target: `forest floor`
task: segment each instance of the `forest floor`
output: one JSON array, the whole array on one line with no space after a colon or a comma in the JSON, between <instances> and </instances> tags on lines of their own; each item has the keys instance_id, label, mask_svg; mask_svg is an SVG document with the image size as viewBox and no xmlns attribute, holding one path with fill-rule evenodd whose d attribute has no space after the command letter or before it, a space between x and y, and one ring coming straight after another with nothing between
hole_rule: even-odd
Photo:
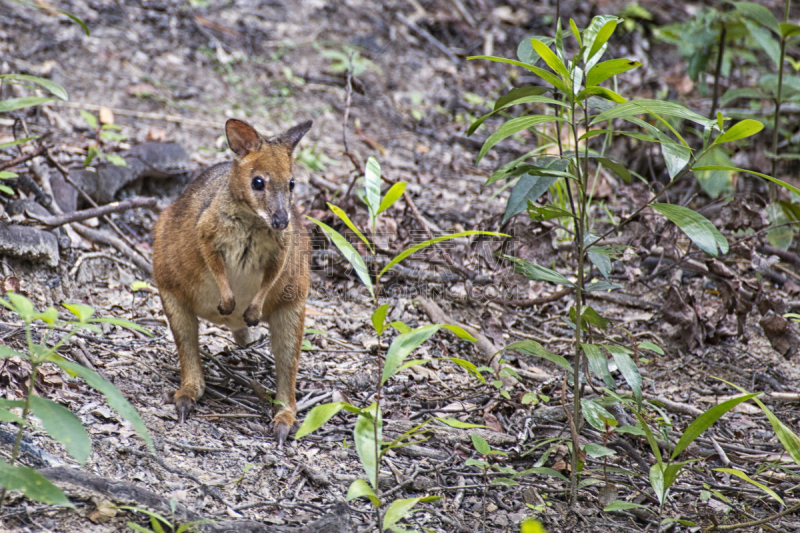
<instances>
[{"instance_id":1,"label":"forest floor","mask_svg":"<svg viewBox=\"0 0 800 533\"><path fill-rule=\"evenodd\" d=\"M63 6L91 28L91 37L64 17L5 1L0 16L1 71L44 75L64 86L70 101L16 114L34 134L48 134L53 154L67 168L80 167L95 134L78 111L113 110L113 122L129 140L104 144L108 154L150 140L178 142L190 156L193 174L228 157L222 128L227 117L241 118L274 135L308 118L315 124L298 148L296 199L306 215L334 223L326 201L344 206L357 224L366 225L366 211L354 195L346 196L351 181L360 176L344 153L343 116L349 106L348 148L360 165L373 155L389 181L408 183L409 199L401 199L383 220L380 245L393 252L429 236L466 230L503 231L513 239L460 241L404 263L409 270L385 283L390 318L412 326L433 322L431 311L481 332L496 349L517 340L536 340L550 351L570 358L574 334L564 321L575 295L567 294L536 304L559 290L543 282L530 282L493 254L499 251L572 273L575 258L554 225L531 221L523 214L501 224L509 192L481 186L499 165L527 152L521 140L506 140L475 166L482 140L500 123L488 121L473 137L465 136L471 120L487 112L496 98L520 80L509 69L466 56L492 54L512 58L525 35L550 34L556 6L520 1L243 0L218 8L214 2L65 2ZM208 323L200 325L207 390L195 414L180 426L173 407L163 402L180 378L176 350L155 288L132 291L133 282L153 282L147 273L122 257L71 233L73 245L61 249L57 268L6 256L2 266L38 307L81 301L94 306L98 314L134 321L154 333L153 339L115 327L104 328L104 335L81 334L63 354L91 364L114 383L139 411L154 440L159 460L100 396L58 370L45 368L36 392L68 407L80 417L93 438L93 452L83 471L114 481L131 482L212 519L302 526L326 514L363 473L352 439L354 416L340 413L314 434L278 448L269 430L270 414L246 383L253 378L275 390L267 327L262 341L238 350L228 331ZM550 532L657 531L660 518L646 510L604 512L603 507L615 499L642 504L658 512L646 471L655 461L645 439L630 435L605 435L587 426L581 432L583 442L607 445L617 453L587 460L577 504L568 510L569 433L562 397L562 369L547 361L511 351L503 356L518 377L502 380L503 396L488 373L483 385L446 357L462 358L489 366L491 354L441 332L415 353L415 358L436 360L401 373L383 390L386 436L396 436L435 415L487 426L469 430L432 425L427 441L390 451L381 471L381 488L391 499L433 495L442 497L419 507L404 523L418 531L518 531L521 519L536 517ZM695 254L688 263L661 259L686 240L655 215L626 226L618 238L630 251L615 262L611 278L624 288L588 301L602 315L615 321L611 337L626 341L628 334L663 347L665 354L642 353L638 362L646 397L660 405L674 440L697 414L739 392L720 377L753 392L771 393L764 397L775 414L793 431L800 431L796 397L800 374L796 344L783 349L789 334L768 339L760 322L786 312L800 312L800 261L791 251L777 264L764 259L771 249L762 234L743 239L740 229L761 221L766 187L739 179L733 202L712 202L689 183L673 199L690 198L734 243L728 256L712 260ZM700 527L758 520L784 509L761 489L712 468L738 467L783 496L787 507L798 502L798 466L784 453L766 417L753 403L741 404L708 431L685 454L700 461L685 470L673 486L661 516L689 520L697 527L674 522L663 529L698 532ZM333 253L315 252L304 351L297 386L300 421L313 405L344 400L367 407L373 400L378 366L370 303L356 277ZM644 66L621 77L621 90L629 98L664 98L666 94L707 115L709 98L698 95L675 48L655 39L647 27L618 32L611 41L612 56L636 59ZM0 514L0 531L124 531L130 519L145 525L144 517L110 508L107 501L73 494L77 511L32 503L16 493ZM628 215L650 195L647 182L620 187L611 175L600 174L594 195L599 207ZM477 457L469 434L477 433L505 454L495 462L519 472L538 467L513 481L487 484L487 475L464 462ZM126 236L149 259L156 213L142 208L110 215ZM46 454L22 459L35 468L78 465L40 429L28 432L25 442ZM0 361L0 394L5 398L22 398L31 367L18 358ZM655 178L664 172L657 150L631 152L625 143L613 147L616 156L638 173ZM619 14L624 2L561 3L561 16L585 27L593 14ZM641 2L658 24L686 19L695 7L681 2ZM356 46L363 69L349 105L338 56ZM185 179L147 183L128 194L156 195L161 207L179 195ZM0 310L1 342L20 348L25 335L17 316ZM742 149L736 164L768 173L763 140ZM363 499L348 502L356 531L368 531L374 514ZM769 524L769 531L800 531L799 516L782 516ZM12 138L12 115L1 116L0 144ZM615 410L622 424L636 425L630 414ZM523 405L526 393L536 394L537 402ZM0 163L19 154L0 151Z\"/></svg>"}]
</instances>

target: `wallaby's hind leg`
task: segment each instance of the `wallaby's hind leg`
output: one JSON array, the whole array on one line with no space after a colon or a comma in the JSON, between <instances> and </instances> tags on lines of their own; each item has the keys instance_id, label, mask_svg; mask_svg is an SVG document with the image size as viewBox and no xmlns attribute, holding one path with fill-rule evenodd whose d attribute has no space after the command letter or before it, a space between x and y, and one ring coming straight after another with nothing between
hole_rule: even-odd
<instances>
[{"instance_id":1,"label":"wallaby's hind leg","mask_svg":"<svg viewBox=\"0 0 800 533\"><path fill-rule=\"evenodd\" d=\"M198 320L196 315L185 305L167 293L161 292L161 299L178 349L181 374L181 386L179 390L168 394L167 401L175 404L180 423L184 422L194 408L197 400L201 397L204 391L204 384L198 342Z\"/></svg>"},{"instance_id":2,"label":"wallaby's hind leg","mask_svg":"<svg viewBox=\"0 0 800 533\"><path fill-rule=\"evenodd\" d=\"M273 418L273 432L278 442L279 446L283 444L290 430L296 419L296 412L295 383L304 330L304 323L305 307L304 302L293 302L275 310L268 318L270 330L272 351L275 362L276 386L276 399L279 403L275 407L275 414Z\"/></svg>"}]
</instances>

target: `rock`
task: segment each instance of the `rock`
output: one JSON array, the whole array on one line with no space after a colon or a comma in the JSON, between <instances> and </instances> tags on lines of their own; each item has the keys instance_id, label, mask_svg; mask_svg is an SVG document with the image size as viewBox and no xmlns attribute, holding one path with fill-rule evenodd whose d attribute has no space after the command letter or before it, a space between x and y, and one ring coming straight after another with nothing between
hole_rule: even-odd
<instances>
[{"instance_id":1,"label":"rock","mask_svg":"<svg viewBox=\"0 0 800 533\"><path fill-rule=\"evenodd\" d=\"M42 263L55 268L59 263L59 249L57 237L52 233L34 228L5 223L0 223L0 254L29 260L33 262Z\"/></svg>"}]
</instances>

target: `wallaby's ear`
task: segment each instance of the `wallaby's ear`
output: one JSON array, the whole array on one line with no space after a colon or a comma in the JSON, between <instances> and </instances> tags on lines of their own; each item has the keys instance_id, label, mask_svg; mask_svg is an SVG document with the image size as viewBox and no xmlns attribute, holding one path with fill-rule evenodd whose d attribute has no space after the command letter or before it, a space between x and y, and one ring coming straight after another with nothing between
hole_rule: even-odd
<instances>
[{"instance_id":1,"label":"wallaby's ear","mask_svg":"<svg viewBox=\"0 0 800 533\"><path fill-rule=\"evenodd\" d=\"M294 126L284 133L279 136L278 141L290 148L293 151L296 146L306 133L312 128L313 120L309 120Z\"/></svg>"},{"instance_id":2,"label":"wallaby's ear","mask_svg":"<svg viewBox=\"0 0 800 533\"><path fill-rule=\"evenodd\" d=\"M258 149L261 145L261 137L251 125L243 121L235 119L229 119L226 123L225 129L228 143L232 151L239 157L243 157L248 153Z\"/></svg>"}]
</instances>

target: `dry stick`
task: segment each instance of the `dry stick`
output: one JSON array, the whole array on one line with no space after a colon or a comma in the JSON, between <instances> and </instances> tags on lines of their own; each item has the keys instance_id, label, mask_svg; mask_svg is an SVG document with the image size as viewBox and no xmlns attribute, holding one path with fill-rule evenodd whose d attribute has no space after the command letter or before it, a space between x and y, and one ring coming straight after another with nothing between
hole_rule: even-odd
<instances>
[{"instance_id":1,"label":"dry stick","mask_svg":"<svg viewBox=\"0 0 800 533\"><path fill-rule=\"evenodd\" d=\"M27 161L39 156L46 150L46 146L42 145L37 147L33 152L19 156L11 160L0 163L0 170L3 170L7 168L13 167Z\"/></svg>"},{"instance_id":2,"label":"dry stick","mask_svg":"<svg viewBox=\"0 0 800 533\"><path fill-rule=\"evenodd\" d=\"M760 525L765 524L771 521L796 512L800 509L800 502L792 507L766 518L749 522L719 526L715 524L711 526L712 527L706 531L728 531L742 528L759 526Z\"/></svg>"},{"instance_id":3,"label":"dry stick","mask_svg":"<svg viewBox=\"0 0 800 533\"><path fill-rule=\"evenodd\" d=\"M574 290L573 288L569 287L556 292L547 296L536 298L516 300L497 300L497 303L505 305L523 308L532 307L537 305L541 305L555 301L556 301L567 295L571 294Z\"/></svg>"},{"instance_id":4,"label":"dry stick","mask_svg":"<svg viewBox=\"0 0 800 533\"><path fill-rule=\"evenodd\" d=\"M349 198L352 190L359 176L363 174L363 169L357 158L349 150L347 139L347 129L351 107L352 93L352 68L349 68L346 73L346 98L345 109L342 122L342 130L344 149L344 153L350 160L356 170L356 174L351 181L344 196L345 199ZM352 54L350 55L352 64Z\"/></svg>"},{"instance_id":5,"label":"dry stick","mask_svg":"<svg viewBox=\"0 0 800 533\"><path fill-rule=\"evenodd\" d=\"M410 29L425 39L436 48L448 57L453 63L458 63L458 58L451 50L427 31L419 26L415 23L407 18L403 14L398 12L397 16L400 21Z\"/></svg>"},{"instance_id":6,"label":"dry stick","mask_svg":"<svg viewBox=\"0 0 800 533\"><path fill-rule=\"evenodd\" d=\"M119 108L109 108L114 114L142 119L160 120L163 121L210 128L218 128L219 124L215 122L203 120L186 118L178 115L171 115L123 109ZM50 105L75 109L95 111L99 111L107 106L86 103L58 101L60 102L49 102L43 105Z\"/></svg>"},{"instance_id":7,"label":"dry stick","mask_svg":"<svg viewBox=\"0 0 800 533\"><path fill-rule=\"evenodd\" d=\"M111 246L126 257L148 276L152 276L152 268L151 264L132 249L123 241L103 231L89 228L80 224L74 224L72 227L80 236L96 244Z\"/></svg>"},{"instance_id":8,"label":"dry stick","mask_svg":"<svg viewBox=\"0 0 800 533\"><path fill-rule=\"evenodd\" d=\"M118 202L113 202L103 206L82 210L54 216L44 216L29 212L25 213L30 217L49 227L57 227L62 225L102 216L107 214L124 211L135 208L142 207L153 207L157 205L157 198L134 198L134 199Z\"/></svg>"}]
</instances>

